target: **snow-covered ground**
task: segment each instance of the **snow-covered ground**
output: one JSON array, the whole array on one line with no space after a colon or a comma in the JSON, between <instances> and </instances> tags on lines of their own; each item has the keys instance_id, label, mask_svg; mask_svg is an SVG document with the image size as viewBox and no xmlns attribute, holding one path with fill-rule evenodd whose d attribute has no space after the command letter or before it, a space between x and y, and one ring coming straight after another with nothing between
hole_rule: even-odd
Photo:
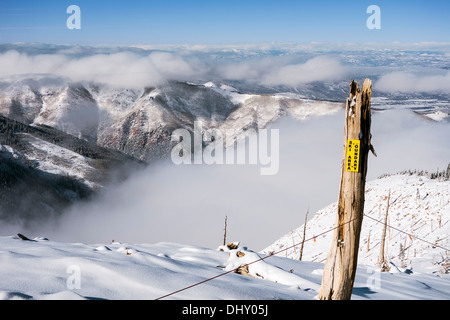
<instances>
[{"instance_id":1,"label":"snow-covered ground","mask_svg":"<svg viewBox=\"0 0 450 320\"><path fill-rule=\"evenodd\" d=\"M250 250L243 246L230 250L225 247L210 248L172 243L140 244L129 244L115 241L105 244L62 243L40 237L25 241L16 236L0 237L0 299L111 299L115 300L130 299L199 300L290 300L299 299L316 300L320 286L324 264L320 262L300 261L275 255L270 256ZM393 264L390 272L382 272L373 264L360 264L357 270L352 299L450 299L450 275L432 271L403 268ZM238 274L234 271L242 265L247 265L247 275Z\"/></svg>"},{"instance_id":2,"label":"snow-covered ground","mask_svg":"<svg viewBox=\"0 0 450 320\"><path fill-rule=\"evenodd\" d=\"M233 250L223 246L210 248L172 243L130 244L116 241L100 244L70 243L55 242L39 236L27 242L16 236L0 237L0 299L136 299L219 300L290 300L297 299L316 300L320 286L325 259L329 249L332 232L315 237L333 227L336 207L335 203L320 211L307 223L306 238L302 262L298 261L299 246L287 249L301 242L302 226L288 234L263 251L267 253L271 251L280 252L274 255L255 252L242 244ZM366 186L366 214L376 219L383 219L387 193L391 190L391 200L388 223L396 229L387 230L386 241L387 257L391 267L389 272L381 272L376 263L382 224L366 217L363 223L357 272L352 299L450 299L450 274L444 272L445 268L444 261L448 253L443 249L449 246L450 182L414 175L393 175L368 182ZM405 247L403 260L398 254L400 245ZM244 265L246 275L237 273L236 269ZM413 236L402 233L397 230L404 230Z\"/></svg>"},{"instance_id":3,"label":"snow-covered ground","mask_svg":"<svg viewBox=\"0 0 450 320\"><path fill-rule=\"evenodd\" d=\"M443 268L442 264L450 252L442 248L450 248L450 181L442 181L418 175L400 174L383 177L366 183L365 206L365 215L362 226L358 259L359 263L376 267L380 250L380 240L382 235L383 225L389 191L391 192L387 224L385 252L385 256L393 264L392 273L400 266L410 269L414 272L429 273L439 273ZM307 223L305 239L312 238L316 240L305 242L302 260L324 262L329 251L332 232L321 235L324 231L332 229L337 211L337 201L315 214ZM304 225L290 232L262 251L267 253L282 250L302 241ZM295 247L284 251L280 255L294 259L298 259L300 252L299 247Z\"/></svg>"}]
</instances>

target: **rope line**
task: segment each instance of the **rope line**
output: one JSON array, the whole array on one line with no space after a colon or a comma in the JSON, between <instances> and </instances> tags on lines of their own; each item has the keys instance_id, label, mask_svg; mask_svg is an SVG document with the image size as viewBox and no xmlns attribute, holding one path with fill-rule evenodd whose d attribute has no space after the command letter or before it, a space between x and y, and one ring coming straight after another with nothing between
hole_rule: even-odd
<instances>
[{"instance_id":1,"label":"rope line","mask_svg":"<svg viewBox=\"0 0 450 320\"><path fill-rule=\"evenodd\" d=\"M304 243L312 240L316 241L316 237L317 238L343 226L357 219L356 217L340 225L334 227L328 230L297 243L278 251L274 252L271 254L260 258L247 264L247 266L264 260L268 258L293 248L300 245ZM241 267L238 267L231 270L227 271L215 276L196 283L172 292L157 298L154 300L160 300L178 293L189 289L205 283L223 276L236 271ZM445 250L450 252L450 249L444 247L415 236L409 233L399 229L391 226L388 224L376 219L372 217L367 214L363 213L364 216L375 221L404 234L405 234L412 238L422 241L431 245ZM400 197L400 195L396 200L391 203L395 203ZM375 206L368 212L371 213L375 207Z\"/></svg>"},{"instance_id":2,"label":"rope line","mask_svg":"<svg viewBox=\"0 0 450 320\"><path fill-rule=\"evenodd\" d=\"M264 257L258 259L245 265L250 265L266 259L288 250L294 247L301 245L301 244L315 239L318 237L328 233L357 219L358 218L354 218L340 225L334 227L326 231L314 236L304 240L298 243L278 251ZM233 269L212 277L191 285L175 291L160 297L159 297L154 300L160 300L186 290L205 283L223 276L236 271L241 267L238 267Z\"/></svg>"},{"instance_id":3,"label":"rope line","mask_svg":"<svg viewBox=\"0 0 450 320\"><path fill-rule=\"evenodd\" d=\"M411 239L416 239L422 241L431 245L448 251L449 249L444 247L428 241L424 239L420 238L402 230L395 227L390 226L390 225L365 214L363 215L373 220L395 230L401 233L408 235L410 238Z\"/></svg>"}]
</instances>

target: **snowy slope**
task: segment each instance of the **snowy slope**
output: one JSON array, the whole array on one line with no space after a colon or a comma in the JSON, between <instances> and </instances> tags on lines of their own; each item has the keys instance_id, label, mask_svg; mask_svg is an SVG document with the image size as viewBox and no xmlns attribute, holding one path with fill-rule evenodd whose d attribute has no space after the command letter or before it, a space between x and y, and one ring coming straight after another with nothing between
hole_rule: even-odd
<instances>
[{"instance_id":1,"label":"snowy slope","mask_svg":"<svg viewBox=\"0 0 450 320\"><path fill-rule=\"evenodd\" d=\"M381 178L366 183L365 204L365 212L360 239L360 246L358 258L358 263L375 267L378 259L383 225L375 220L384 222L388 193L391 192L388 223L393 228L387 228L385 253L391 264L396 266L391 271L403 266L416 271L427 273L438 273L444 269L442 263L449 253L440 247L450 248L450 181L442 181L424 176L399 174ZM316 238L305 243L302 260L307 261L324 262L329 251L333 232L318 236L324 232L333 228L337 210L337 201L315 214L307 223L305 239ZM261 252L276 252L297 243L301 243L304 227L303 225L290 232ZM280 254L281 256L298 259L300 251L298 246ZM400 245L404 248L403 259L400 253Z\"/></svg>"},{"instance_id":2,"label":"snowy slope","mask_svg":"<svg viewBox=\"0 0 450 320\"><path fill-rule=\"evenodd\" d=\"M20 133L23 142L28 144L27 152L23 154L27 161L33 163L34 168L46 172L57 175L68 176L78 179L94 190L101 187L99 175L96 168L91 165L92 160L70 150L48 142L26 133Z\"/></svg>"},{"instance_id":3,"label":"snowy slope","mask_svg":"<svg viewBox=\"0 0 450 320\"><path fill-rule=\"evenodd\" d=\"M41 95L43 103L42 108L38 116L34 119L34 123L47 125L58 129L62 131L73 135L79 138L94 142L97 140L97 129L99 122L99 112L97 103L93 98L88 90L81 85L76 84L72 84L56 90L49 90L46 88L41 89Z\"/></svg>"},{"instance_id":4,"label":"snowy slope","mask_svg":"<svg viewBox=\"0 0 450 320\"><path fill-rule=\"evenodd\" d=\"M203 84L196 84L177 81L168 82L155 87L147 87L140 89L110 87L106 85L71 83L50 77L38 80L23 79L10 82L0 92L0 114L27 124L41 124L53 127L82 139L97 143L101 146L122 151L136 158L147 161L164 157L170 152L170 136L172 131L180 128L193 129L194 121L202 121L204 129L215 128L222 130L234 130L237 136L249 129L259 130L286 114L298 119L304 119L311 116L333 113L343 108L343 103L314 101L295 94L245 94L226 84L210 82Z\"/></svg>"},{"instance_id":5,"label":"snowy slope","mask_svg":"<svg viewBox=\"0 0 450 320\"><path fill-rule=\"evenodd\" d=\"M0 237L0 299L156 299L247 300L302 299L311 300L316 299L320 287L325 259L330 245L331 232L305 243L303 261L298 261L299 248L283 250L301 241L302 226L282 238L259 254L243 246L231 250L223 246L210 248L172 243L132 244L115 241L97 244L55 242L39 236L30 241L23 241L16 236ZM387 231L387 253L391 268L389 272L381 272L375 263L378 256L381 224L366 217L363 223L359 259L352 299L450 299L450 274L444 274L444 258L448 257L442 247L449 247L450 182L414 175L392 175L368 182L366 194L366 214L376 219L383 219L387 193L391 190L391 199L389 225L412 234L412 238L393 229ZM332 228L337 204L332 204L314 215L307 225L306 238L310 239ZM398 252L400 243L406 247L403 267ZM282 251L276 255L266 255L271 251ZM239 274L235 271L242 266L245 272ZM424 239L432 243L423 242L419 239Z\"/></svg>"},{"instance_id":6,"label":"snowy slope","mask_svg":"<svg viewBox=\"0 0 450 320\"><path fill-rule=\"evenodd\" d=\"M65 79L49 76L41 79L31 79L13 80L4 84L0 91L0 114L27 124L43 124L108 148L119 150L146 162L166 156L170 151L170 136L173 130L181 128L192 130L195 121L202 121L204 130L211 128L236 132L236 138L251 131L264 128L285 115L301 120L311 117L335 113L344 107L345 97L336 102L319 100L313 95L307 95L290 91L278 91L270 93L258 93L257 89L248 88L244 91L223 82L211 81L201 84L177 81L170 81L154 87L145 87L138 89L114 87L91 83L67 83ZM428 99L405 98L401 100L391 100L385 97L373 97L373 109L413 109L417 115L427 119L445 123L450 119L447 102L438 98ZM314 92L329 92L330 87L314 87Z\"/></svg>"},{"instance_id":7,"label":"snowy slope","mask_svg":"<svg viewBox=\"0 0 450 320\"><path fill-rule=\"evenodd\" d=\"M0 93L0 114L20 122L27 124L41 124L50 126L83 139L95 142L97 138L97 129L99 122L99 112L97 103L93 98L91 94L83 85L79 84L52 83L55 79L50 78L46 81L42 80L42 83L29 79L11 82L7 87L2 89Z\"/></svg>"},{"instance_id":8,"label":"snowy slope","mask_svg":"<svg viewBox=\"0 0 450 320\"><path fill-rule=\"evenodd\" d=\"M322 278L323 264L316 262L301 262L272 255L263 261L255 261L266 256L241 248L228 251L171 243L143 244L129 244L117 242L106 244L59 243L41 237L28 241L24 241L15 236L0 237L0 299L157 299L163 297L165 301L170 299L235 300L316 299ZM381 273L371 268L360 266L358 269L352 299L449 299L450 276L413 273ZM238 274L233 269L243 264L249 264L249 276ZM195 286L172 295L173 292L193 285ZM194 285L213 277L217 278L198 285Z\"/></svg>"},{"instance_id":9,"label":"snowy slope","mask_svg":"<svg viewBox=\"0 0 450 320\"><path fill-rule=\"evenodd\" d=\"M6 222L21 223L29 225L42 223L43 219L49 220L61 215L65 208L80 200L89 199L107 185L113 175L120 180L126 178L128 170L120 170L126 166L129 170L140 167L141 163L118 151L105 149L87 141L46 126L31 126L0 116L0 219ZM119 176L114 174L120 172Z\"/></svg>"}]
</instances>

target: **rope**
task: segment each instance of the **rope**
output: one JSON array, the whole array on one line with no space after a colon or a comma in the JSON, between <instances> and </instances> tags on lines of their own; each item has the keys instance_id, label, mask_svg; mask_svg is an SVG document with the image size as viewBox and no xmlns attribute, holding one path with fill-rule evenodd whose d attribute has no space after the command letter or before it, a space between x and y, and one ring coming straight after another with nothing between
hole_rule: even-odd
<instances>
[{"instance_id":1,"label":"rope","mask_svg":"<svg viewBox=\"0 0 450 320\"><path fill-rule=\"evenodd\" d=\"M428 241L424 239L417 237L409 233L394 227L393 227L386 223L386 224L383 222L365 214L364 215L364 216L375 221L395 230L401 233L405 234L409 236L411 240L414 239L416 239L422 241L431 245L448 251L449 249L444 247Z\"/></svg>"},{"instance_id":2,"label":"rope","mask_svg":"<svg viewBox=\"0 0 450 320\"><path fill-rule=\"evenodd\" d=\"M249 263L246 265L250 265L259 262L295 247L312 240L315 242L317 237L324 235L353 221L358 218L354 218L342 224L332 228L319 234L313 236L300 242L288 247L256 260ZM189 289L205 283L223 276L236 271L241 267L239 267L204 280L183 288L157 298L154 300L160 300L178 293ZM388 224L376 219L372 217L367 214L363 213L364 216L404 234L408 235L411 239L413 238L422 241L431 245L448 251L449 249L444 247L428 241L424 239L416 237L411 234L397 228L393 227ZM394 200L391 204L396 202L400 197ZM375 206L368 212L371 213L375 207Z\"/></svg>"},{"instance_id":3,"label":"rope","mask_svg":"<svg viewBox=\"0 0 450 320\"><path fill-rule=\"evenodd\" d=\"M289 247L283 249L273 253L273 254L266 256L251 262L246 265L250 265L264 260L268 258L276 255L285 251L309 241L314 240L318 237L328 233L357 219L358 218L354 218L344 223L326 231L302 241ZM199 282L183 288L172 292L163 296L157 298L154 300L160 300L178 293L189 289L194 287L205 283L223 276L233 272L236 272L240 267L233 269L215 276L204 280Z\"/></svg>"}]
</instances>

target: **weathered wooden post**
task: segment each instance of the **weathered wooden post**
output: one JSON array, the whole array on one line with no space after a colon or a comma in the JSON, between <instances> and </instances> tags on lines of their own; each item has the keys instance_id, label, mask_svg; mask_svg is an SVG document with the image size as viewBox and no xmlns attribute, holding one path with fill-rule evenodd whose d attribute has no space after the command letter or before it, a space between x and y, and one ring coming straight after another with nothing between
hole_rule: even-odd
<instances>
[{"instance_id":1,"label":"weathered wooden post","mask_svg":"<svg viewBox=\"0 0 450 320\"><path fill-rule=\"evenodd\" d=\"M385 247L386 230L387 228L388 216L390 201L390 197L391 193L390 190L387 199L387 207L386 207L384 223L381 241L380 244L380 252L377 265L382 267L381 270L382 272L387 271L389 271L389 267L387 264L384 251Z\"/></svg>"},{"instance_id":2,"label":"weathered wooden post","mask_svg":"<svg viewBox=\"0 0 450 320\"><path fill-rule=\"evenodd\" d=\"M307 220L309 212L309 208L308 208L305 218L305 220L303 232L303 237L300 250L299 261L302 261L302 258L304 245L306 233L306 228Z\"/></svg>"},{"instance_id":3,"label":"weathered wooden post","mask_svg":"<svg viewBox=\"0 0 450 320\"><path fill-rule=\"evenodd\" d=\"M223 244L224 246L226 245L227 231L227 216L225 217L224 228Z\"/></svg>"},{"instance_id":4,"label":"weathered wooden post","mask_svg":"<svg viewBox=\"0 0 450 320\"><path fill-rule=\"evenodd\" d=\"M342 300L351 298L354 280L356 272L360 235L364 209L365 182L367 170L367 161L369 149L376 155L371 144L371 111L370 107L372 90L370 79L365 79L361 92L358 84L352 80L350 86L350 95L347 100L346 107L344 134L345 149L343 158L337 216L335 224L335 229L331 246L325 265L322 281L319 293L319 299L328 300Z\"/></svg>"}]
</instances>

